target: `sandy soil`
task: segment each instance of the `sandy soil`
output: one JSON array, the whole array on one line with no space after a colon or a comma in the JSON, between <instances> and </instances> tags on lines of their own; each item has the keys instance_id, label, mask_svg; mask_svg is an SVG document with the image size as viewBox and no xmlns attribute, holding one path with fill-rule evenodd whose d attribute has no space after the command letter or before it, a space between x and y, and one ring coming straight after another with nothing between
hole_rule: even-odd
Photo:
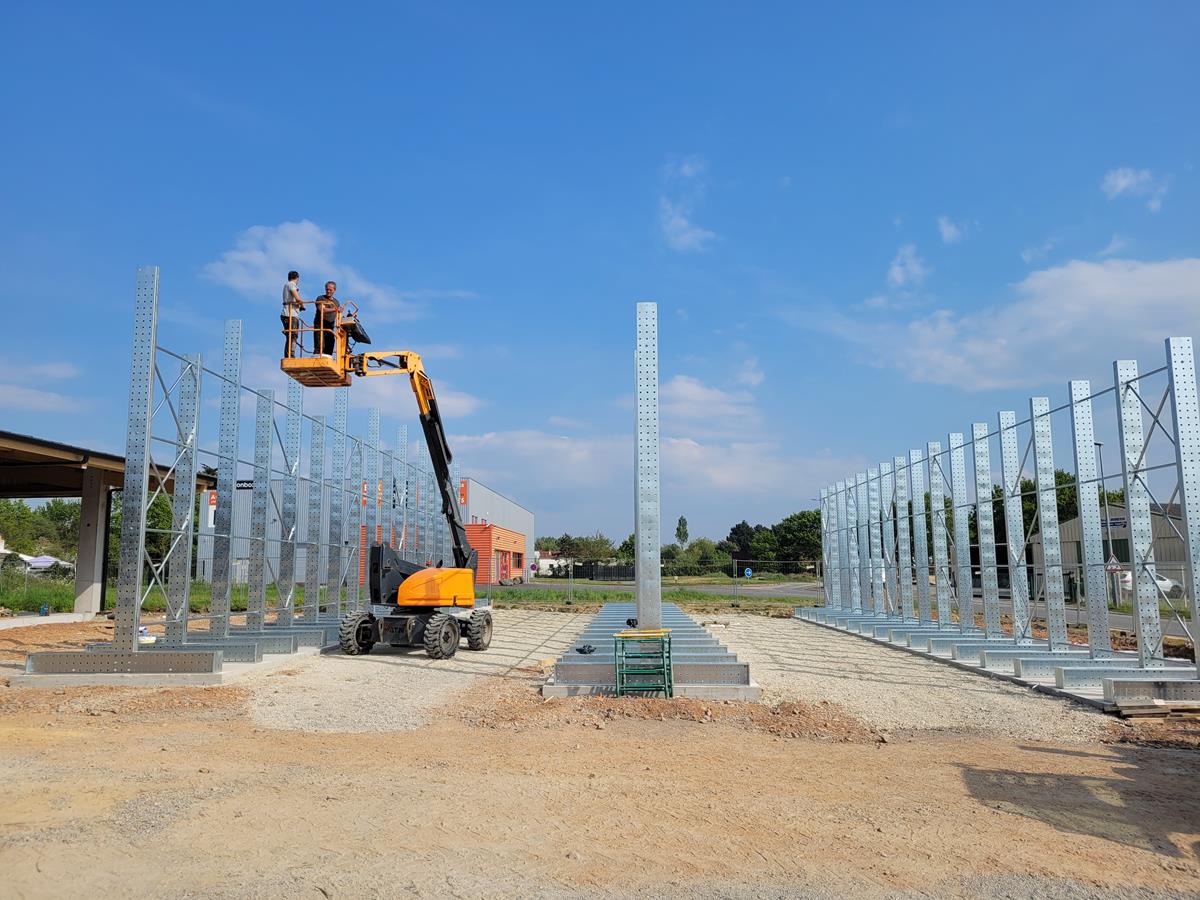
<instances>
[{"instance_id":1,"label":"sandy soil","mask_svg":"<svg viewBox=\"0 0 1200 900\"><path fill-rule=\"evenodd\" d=\"M458 656L453 691L422 688L436 667L407 652L360 659L316 658L236 686L215 688L0 690L0 897L39 897L654 896L687 897L901 896L1192 897L1200 893L1200 764L1195 732L1175 726L1127 728L1108 721L1085 741L1033 741L980 722L961 728L919 724L902 731L797 686L790 694L780 671L772 704L676 702L605 699L544 701L537 695L541 659L566 640L562 615L500 612L493 652ZM341 703L345 731L312 730L313 695ZM737 642L767 657L780 635L739 621ZM888 672L894 654L863 642ZM1020 694L1035 718L1048 698ZM376 710L395 706L405 713L391 720ZM884 694L893 688L881 678L870 689Z\"/></svg>"}]
</instances>

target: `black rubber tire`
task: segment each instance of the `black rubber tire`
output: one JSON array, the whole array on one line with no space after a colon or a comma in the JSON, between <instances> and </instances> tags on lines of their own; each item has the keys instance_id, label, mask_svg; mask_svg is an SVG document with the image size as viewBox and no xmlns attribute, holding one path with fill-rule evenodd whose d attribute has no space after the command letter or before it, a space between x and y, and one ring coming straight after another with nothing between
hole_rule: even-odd
<instances>
[{"instance_id":1,"label":"black rubber tire","mask_svg":"<svg viewBox=\"0 0 1200 900\"><path fill-rule=\"evenodd\" d=\"M466 627L466 633L468 641L468 648L473 651L483 651L489 648L492 637L493 627L491 613L485 610L476 610L471 615Z\"/></svg>"},{"instance_id":2,"label":"black rubber tire","mask_svg":"<svg viewBox=\"0 0 1200 900\"><path fill-rule=\"evenodd\" d=\"M348 655L357 655L369 653L375 642L364 638L364 626L371 621L371 617L366 611L347 614L342 620L339 626L339 644L342 652Z\"/></svg>"},{"instance_id":3,"label":"black rubber tire","mask_svg":"<svg viewBox=\"0 0 1200 900\"><path fill-rule=\"evenodd\" d=\"M458 621L454 618L444 613L435 613L430 618L425 626L424 637L424 647L428 656L433 659L448 659L454 656L458 648L460 636Z\"/></svg>"}]
</instances>

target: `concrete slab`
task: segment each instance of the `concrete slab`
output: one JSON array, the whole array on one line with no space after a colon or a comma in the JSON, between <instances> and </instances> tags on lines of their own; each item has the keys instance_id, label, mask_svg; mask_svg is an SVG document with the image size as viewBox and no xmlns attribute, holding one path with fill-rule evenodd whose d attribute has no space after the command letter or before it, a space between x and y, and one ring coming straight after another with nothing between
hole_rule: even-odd
<instances>
[{"instance_id":1,"label":"concrete slab","mask_svg":"<svg viewBox=\"0 0 1200 900\"><path fill-rule=\"evenodd\" d=\"M285 667L300 658L318 654L316 648L302 648L292 655L270 655L258 663L224 663L220 671L208 673L167 673L65 674L15 674L9 676L10 687L45 688L56 688L101 685L135 687L209 686L233 683L254 674L261 674Z\"/></svg>"},{"instance_id":2,"label":"concrete slab","mask_svg":"<svg viewBox=\"0 0 1200 900\"><path fill-rule=\"evenodd\" d=\"M748 664L742 662L694 619L672 604L662 606L662 626L671 629L674 695L712 699L736 699L755 700L761 698L761 688L751 680ZM543 697L558 697L615 694L615 663L613 634L628 627L627 620L636 616L636 606L631 603L611 603L605 605L588 623L555 665L554 672L542 688ZM597 649L592 654L577 654L575 648L589 643Z\"/></svg>"},{"instance_id":3,"label":"concrete slab","mask_svg":"<svg viewBox=\"0 0 1200 900\"><path fill-rule=\"evenodd\" d=\"M15 628L31 627L40 625L77 623L90 621L97 617L92 612L81 613L73 612L71 613L54 613L47 616L27 615L19 615L7 618L0 618L0 630Z\"/></svg>"}]
</instances>

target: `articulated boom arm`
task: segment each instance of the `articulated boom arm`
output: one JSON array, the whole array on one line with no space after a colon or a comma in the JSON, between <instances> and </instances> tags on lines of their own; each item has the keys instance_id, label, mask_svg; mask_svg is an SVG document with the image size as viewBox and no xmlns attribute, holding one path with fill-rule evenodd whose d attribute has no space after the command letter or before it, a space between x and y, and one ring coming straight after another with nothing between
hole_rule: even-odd
<instances>
[{"instance_id":1,"label":"articulated boom arm","mask_svg":"<svg viewBox=\"0 0 1200 900\"><path fill-rule=\"evenodd\" d=\"M477 553L469 544L456 497L456 489L450 474L451 452L449 448L432 384L423 367L421 357L413 351L366 351L349 357L350 368L355 375L364 377L380 375L407 374L418 405L421 423L441 497L443 514L448 524L452 545L455 568L477 568Z\"/></svg>"}]
</instances>

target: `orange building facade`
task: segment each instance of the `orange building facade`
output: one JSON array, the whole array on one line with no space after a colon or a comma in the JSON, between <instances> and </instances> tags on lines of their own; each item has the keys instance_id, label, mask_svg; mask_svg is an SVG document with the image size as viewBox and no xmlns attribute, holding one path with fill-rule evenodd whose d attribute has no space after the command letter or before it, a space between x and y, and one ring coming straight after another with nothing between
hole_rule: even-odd
<instances>
[{"instance_id":1,"label":"orange building facade","mask_svg":"<svg viewBox=\"0 0 1200 900\"><path fill-rule=\"evenodd\" d=\"M524 534L493 524L466 524L465 528L470 545L478 553L478 567L476 577L476 585L497 584L503 581L524 577L526 538Z\"/></svg>"}]
</instances>

